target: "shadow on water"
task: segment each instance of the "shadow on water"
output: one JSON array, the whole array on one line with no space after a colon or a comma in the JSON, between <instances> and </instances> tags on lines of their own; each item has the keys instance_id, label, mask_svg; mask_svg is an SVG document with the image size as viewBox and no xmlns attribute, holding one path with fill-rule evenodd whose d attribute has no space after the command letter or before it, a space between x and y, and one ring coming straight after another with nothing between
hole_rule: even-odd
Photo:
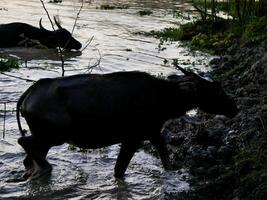
<instances>
[{"instance_id":1,"label":"shadow on water","mask_svg":"<svg viewBox=\"0 0 267 200\"><path fill-rule=\"evenodd\" d=\"M0 49L0 56L6 57L11 55L23 61L40 60L45 60L60 61L60 56L57 49L46 49L26 48L20 47L16 48L4 48ZM81 56L82 52L80 51L64 51L64 60L68 60L76 57Z\"/></svg>"}]
</instances>

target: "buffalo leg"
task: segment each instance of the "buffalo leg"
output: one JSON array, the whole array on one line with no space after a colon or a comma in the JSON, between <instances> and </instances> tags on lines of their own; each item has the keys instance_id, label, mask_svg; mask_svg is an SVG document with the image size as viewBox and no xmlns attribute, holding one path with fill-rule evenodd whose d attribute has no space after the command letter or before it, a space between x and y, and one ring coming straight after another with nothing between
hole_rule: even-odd
<instances>
[{"instance_id":1,"label":"buffalo leg","mask_svg":"<svg viewBox=\"0 0 267 200\"><path fill-rule=\"evenodd\" d=\"M23 159L23 163L25 167L27 170L33 168L33 162L31 157L27 152L25 148L26 145L27 147L26 143L27 145L27 140L29 140L29 137L22 137L18 139L18 142L23 148L26 152L27 154L24 160Z\"/></svg>"},{"instance_id":2,"label":"buffalo leg","mask_svg":"<svg viewBox=\"0 0 267 200\"><path fill-rule=\"evenodd\" d=\"M51 171L51 166L45 159L49 149L49 146L43 144L37 140L32 136L25 136L27 137L23 137L19 138L18 143L23 147L27 154L27 155L24 161L25 168L28 169L32 167L33 169L33 164L36 163L40 169L44 169L47 171Z\"/></svg>"},{"instance_id":3,"label":"buffalo leg","mask_svg":"<svg viewBox=\"0 0 267 200\"><path fill-rule=\"evenodd\" d=\"M165 170L171 170L172 166L171 168L170 158L169 160L169 155L166 144L165 145L164 139L161 135L157 135L150 139L151 144L153 145L158 152L161 160L162 162L162 164Z\"/></svg>"},{"instance_id":4,"label":"buffalo leg","mask_svg":"<svg viewBox=\"0 0 267 200\"><path fill-rule=\"evenodd\" d=\"M26 171L23 175L23 179L24 178L26 179L30 177L34 169L34 164L32 158L27 154L23 162L23 163L25 167Z\"/></svg>"},{"instance_id":5,"label":"buffalo leg","mask_svg":"<svg viewBox=\"0 0 267 200\"><path fill-rule=\"evenodd\" d=\"M124 175L129 163L137 149L140 143L138 142L137 141L134 145L133 143L135 142L131 142L127 143L122 143L121 146L120 152L116 162L115 169L115 177L118 178L122 178Z\"/></svg>"},{"instance_id":6,"label":"buffalo leg","mask_svg":"<svg viewBox=\"0 0 267 200\"><path fill-rule=\"evenodd\" d=\"M30 169L33 168L33 163L32 158L28 155L26 155L25 160L24 158L23 163L26 169Z\"/></svg>"}]
</instances>

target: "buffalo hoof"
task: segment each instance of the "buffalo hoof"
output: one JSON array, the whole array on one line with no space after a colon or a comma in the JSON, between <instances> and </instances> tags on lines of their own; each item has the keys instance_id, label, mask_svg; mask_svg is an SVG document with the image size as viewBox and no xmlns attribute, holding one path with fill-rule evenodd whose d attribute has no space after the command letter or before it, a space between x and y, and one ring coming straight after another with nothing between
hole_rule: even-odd
<instances>
[{"instance_id":1,"label":"buffalo hoof","mask_svg":"<svg viewBox=\"0 0 267 200\"><path fill-rule=\"evenodd\" d=\"M34 170L35 169L31 168L27 170L26 171L22 176L23 179L26 180L31 177L32 173L33 175Z\"/></svg>"},{"instance_id":2,"label":"buffalo hoof","mask_svg":"<svg viewBox=\"0 0 267 200\"><path fill-rule=\"evenodd\" d=\"M34 163L34 169L29 178L32 180L38 179L42 177L46 177L51 175L52 167L51 165L47 163L46 165L41 167L35 163L35 161L33 161Z\"/></svg>"}]
</instances>

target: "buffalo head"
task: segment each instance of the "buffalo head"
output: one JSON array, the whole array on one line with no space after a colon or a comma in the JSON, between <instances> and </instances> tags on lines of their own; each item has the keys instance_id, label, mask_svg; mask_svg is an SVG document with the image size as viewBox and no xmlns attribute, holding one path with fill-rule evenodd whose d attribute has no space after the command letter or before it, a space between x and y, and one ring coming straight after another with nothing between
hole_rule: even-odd
<instances>
[{"instance_id":1,"label":"buffalo head","mask_svg":"<svg viewBox=\"0 0 267 200\"><path fill-rule=\"evenodd\" d=\"M225 92L222 87L220 83L216 81L208 80L202 77L191 71L188 71L184 69L177 65L175 66L184 73L186 78L188 78L191 82L192 80L193 87L191 87L192 92L191 90L192 95L195 99L197 107L206 112L213 114L217 114L224 115L231 118L235 116L238 112L238 110L234 100L228 95Z\"/></svg>"},{"instance_id":2,"label":"buffalo head","mask_svg":"<svg viewBox=\"0 0 267 200\"><path fill-rule=\"evenodd\" d=\"M73 38L71 33L67 30L61 27L61 26L56 19L55 17L54 19L56 26L57 24L58 29L54 31L50 31L46 29L42 26L42 20L41 18L39 22L40 30L45 33L45 35L41 42L45 45L49 47L57 47L59 46L65 49L73 49L78 50L82 47L81 43L74 38Z\"/></svg>"}]
</instances>

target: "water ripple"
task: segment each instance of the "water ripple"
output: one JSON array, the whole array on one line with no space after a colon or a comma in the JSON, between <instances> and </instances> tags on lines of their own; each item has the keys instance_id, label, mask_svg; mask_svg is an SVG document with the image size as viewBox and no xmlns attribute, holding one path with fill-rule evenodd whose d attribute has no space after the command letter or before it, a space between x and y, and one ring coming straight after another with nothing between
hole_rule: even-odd
<instances>
[{"instance_id":1,"label":"water ripple","mask_svg":"<svg viewBox=\"0 0 267 200\"><path fill-rule=\"evenodd\" d=\"M9 181L20 177L24 170L22 163L25 156L23 149L17 144L17 140L20 136L17 127L14 110L16 106L15 102L19 97L32 83L6 75L0 74L0 102L7 102L6 127L6 140L0 140L0 193L1 199L67 199L75 200L86 199L122 199L164 199L166 193L173 193L189 189L186 171L164 172L159 159L141 150L135 154L126 172L125 180L116 180L113 175L116 159L119 149L118 145L96 150L89 150L84 153L77 151L68 151L68 144L52 148L47 157L53 168L51 178L21 182L13 182ZM94 35L92 42L83 52L65 52L67 75L83 72L101 56L101 66L92 70L96 73L102 73L125 70L140 70L155 74L167 74L177 71L169 66L172 58L177 58L180 64L190 66L193 62L195 67L205 69L209 56L204 54L194 54L177 43L168 44L166 51L158 51L158 39L134 34L139 31L159 30L165 27L172 27L178 19L173 18L171 12L166 12L165 8L182 7L180 2L163 0L153 1L149 0L145 1L109 1L92 1L92 4L85 3L84 8L79 17L74 36L84 44ZM13 76L35 80L46 77L56 77L61 75L61 63L54 50L16 48L0 49L0 55L14 55L22 60L21 68L7 73ZM1 6L6 10L0 10L0 23L7 23L16 21L29 23L38 27L38 21L42 17L44 26L51 30L49 22L39 1L33 0L1 0ZM46 4L51 15L59 16L63 26L71 31L77 11L80 7L80 0L63 0L62 4ZM130 9L101 10L96 8L103 4L128 4ZM140 17L137 12L145 8L153 9L152 16ZM4 113L3 104L0 104L0 131L3 131L3 119ZM24 119L21 124L26 127ZM27 60L27 67L23 61ZM170 63L164 64L165 60Z\"/></svg>"}]
</instances>

